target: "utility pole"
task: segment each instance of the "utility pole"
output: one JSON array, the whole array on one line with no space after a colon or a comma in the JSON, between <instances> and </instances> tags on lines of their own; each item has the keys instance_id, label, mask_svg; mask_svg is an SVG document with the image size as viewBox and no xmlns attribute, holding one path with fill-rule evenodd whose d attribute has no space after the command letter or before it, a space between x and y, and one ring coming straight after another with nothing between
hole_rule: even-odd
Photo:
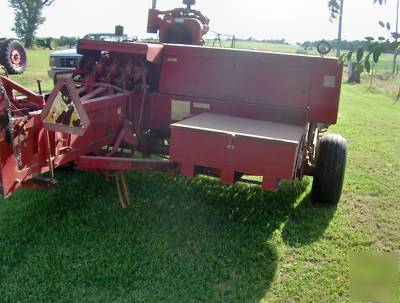
<instances>
[{"instance_id":1,"label":"utility pole","mask_svg":"<svg viewBox=\"0 0 400 303\"><path fill-rule=\"evenodd\" d=\"M341 49L342 35L342 30L343 18L343 14L344 0L340 0L339 20L338 36L337 47L337 57L339 58L341 53Z\"/></svg>"},{"instance_id":2,"label":"utility pole","mask_svg":"<svg viewBox=\"0 0 400 303\"><path fill-rule=\"evenodd\" d=\"M394 52L393 63L393 68L392 72L394 76L397 72L397 62L398 52L397 47ZM396 20L396 34L399 34L399 0L397 0ZM396 36L395 41L398 42L398 37Z\"/></svg>"}]
</instances>

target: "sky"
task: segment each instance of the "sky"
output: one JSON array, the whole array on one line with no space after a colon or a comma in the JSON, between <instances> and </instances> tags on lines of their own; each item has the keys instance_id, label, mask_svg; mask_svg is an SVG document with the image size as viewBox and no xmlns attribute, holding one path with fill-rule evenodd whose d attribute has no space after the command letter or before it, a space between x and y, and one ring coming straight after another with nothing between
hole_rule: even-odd
<instances>
[{"instance_id":1,"label":"sky","mask_svg":"<svg viewBox=\"0 0 400 303\"><path fill-rule=\"evenodd\" d=\"M327 5L328 0L248 0L244 1L236 0L197 0L196 8L211 19L210 27L215 32L234 35L241 38L252 37L258 39L285 39L292 43L309 40L334 39L337 35L337 22L330 23ZM47 21L39 29L37 36L42 37L77 36L81 37L88 33L95 32L113 32L116 24L124 25L126 34L142 38L153 36L146 33L147 11L151 4L152 0L56 0L53 5L43 10ZM372 5L373 0L344 0L344 15L343 38L348 40L363 39L367 36L380 36L388 33L377 25L379 20L388 21L394 24L396 9L396 0L387 0L387 6ZM8 0L0 0L0 37L12 37L16 35L11 31L13 21L13 12L8 6ZM158 0L158 9L169 9L181 6L182 0Z\"/></svg>"}]
</instances>

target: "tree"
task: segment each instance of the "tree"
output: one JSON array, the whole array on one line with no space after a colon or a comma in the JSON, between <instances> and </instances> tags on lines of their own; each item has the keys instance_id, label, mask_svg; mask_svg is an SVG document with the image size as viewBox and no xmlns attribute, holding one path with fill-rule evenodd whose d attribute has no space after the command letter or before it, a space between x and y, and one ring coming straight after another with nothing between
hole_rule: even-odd
<instances>
[{"instance_id":1,"label":"tree","mask_svg":"<svg viewBox=\"0 0 400 303\"><path fill-rule=\"evenodd\" d=\"M340 55L340 60L344 61L345 60L351 61L354 54L358 63L360 72L365 70L369 73L371 69L371 61L378 64L381 54L384 52L394 52L394 65L396 62L396 58L400 49L400 35L398 31L398 21L399 1L397 1L397 10L396 31L393 33L390 22L379 21L380 26L387 29L390 38L386 38L382 36L376 39L373 37L366 37L364 45L356 50ZM329 0L328 5L331 15L331 19L336 18L339 12L340 5L338 0ZM386 0L373 0L373 4L377 4L382 5L386 4ZM400 86L399 89L396 102L400 100ZM393 75L395 74L395 65L394 66Z\"/></svg>"},{"instance_id":2,"label":"tree","mask_svg":"<svg viewBox=\"0 0 400 303\"><path fill-rule=\"evenodd\" d=\"M24 40L25 44L28 48L32 46L34 36L40 25L44 23L45 19L42 15L42 12L44 8L52 4L56 0L9 0L9 5L14 11L15 15L14 26L13 30L17 35L20 38Z\"/></svg>"},{"instance_id":3,"label":"tree","mask_svg":"<svg viewBox=\"0 0 400 303\"><path fill-rule=\"evenodd\" d=\"M331 13L331 19L335 19L337 16L340 10L340 0L329 0L328 2L328 6ZM386 0L373 0L373 4L377 4L378 3L381 5L386 3Z\"/></svg>"},{"instance_id":4,"label":"tree","mask_svg":"<svg viewBox=\"0 0 400 303\"><path fill-rule=\"evenodd\" d=\"M331 14L331 20L335 19L339 13L340 7L340 0L329 0L328 5L329 10Z\"/></svg>"},{"instance_id":5,"label":"tree","mask_svg":"<svg viewBox=\"0 0 400 303\"><path fill-rule=\"evenodd\" d=\"M354 55L359 65L361 73L364 69L369 73L371 69L371 61L378 63L380 57L383 52L395 52L400 49L400 44L399 40L400 36L398 32L392 32L391 29L390 23L388 22L379 21L379 25L387 29L390 36L390 38L380 37L376 39L373 37L366 37L363 45L357 49L341 55L340 58L342 60L346 60L351 61ZM331 13L331 19L335 19L338 15L340 7L340 0L328 0L328 6ZM372 0L373 4L377 4L381 5L386 4L386 0Z\"/></svg>"}]
</instances>

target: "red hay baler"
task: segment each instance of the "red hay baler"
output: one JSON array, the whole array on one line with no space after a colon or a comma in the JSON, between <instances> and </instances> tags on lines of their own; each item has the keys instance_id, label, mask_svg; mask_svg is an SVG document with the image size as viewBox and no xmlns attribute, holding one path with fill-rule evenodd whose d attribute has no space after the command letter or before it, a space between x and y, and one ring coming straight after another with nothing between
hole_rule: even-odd
<instances>
[{"instance_id":1,"label":"red hay baler","mask_svg":"<svg viewBox=\"0 0 400 303\"><path fill-rule=\"evenodd\" d=\"M80 40L77 51L84 56L71 79L60 78L50 95L35 94L5 77L1 77L0 109L1 113L0 172L3 196L8 197L20 187L54 184L54 169L72 164L78 169L96 171L108 177L116 177L119 200L124 208L129 202L127 186L123 173L127 171L157 170L192 177L198 174L217 176L224 183L244 182L255 183L246 176L259 176L261 186L266 190L276 190L283 179L291 180L309 175L314 177L312 199L322 203L338 203L341 194L346 162L346 141L338 135L321 136L327 127L337 122L342 73L342 66L333 58L243 50L212 48L189 45L129 43ZM40 177L44 172L50 172L52 176L48 179ZM158 155L160 160L156 160L150 155Z\"/></svg>"}]
</instances>

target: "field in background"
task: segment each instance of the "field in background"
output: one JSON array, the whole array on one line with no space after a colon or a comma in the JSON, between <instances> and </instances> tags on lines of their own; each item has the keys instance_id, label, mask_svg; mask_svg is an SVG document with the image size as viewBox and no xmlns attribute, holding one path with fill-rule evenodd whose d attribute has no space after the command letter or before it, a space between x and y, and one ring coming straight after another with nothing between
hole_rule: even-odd
<instances>
[{"instance_id":1,"label":"field in background","mask_svg":"<svg viewBox=\"0 0 400 303\"><path fill-rule=\"evenodd\" d=\"M376 73L381 75L389 73L392 73L393 69L393 55L391 54L382 54L378 63L379 64L373 64L374 68ZM398 57L397 62L397 68L395 69L399 69L400 59L400 57Z\"/></svg>"},{"instance_id":2,"label":"field in background","mask_svg":"<svg viewBox=\"0 0 400 303\"><path fill-rule=\"evenodd\" d=\"M33 90L37 93L37 85L36 80L42 80L42 86L44 91L50 91L53 87L53 81L49 78L47 73L49 65L49 56L52 51L48 50L28 50L27 53L28 59L27 64L27 69L23 75L15 75L10 78L14 80L20 84Z\"/></svg>"},{"instance_id":3,"label":"field in background","mask_svg":"<svg viewBox=\"0 0 400 303\"><path fill-rule=\"evenodd\" d=\"M355 251L400 251L400 160L398 156L400 125L400 104L393 105L393 97L375 92L368 92L365 86L344 84L338 125L330 131L344 135L349 143L349 160L342 201L337 208L313 206L308 199L311 179L286 183L278 193L266 193L243 185L223 186L213 179L205 178L188 179L155 173L131 173L128 177L133 206L125 210L120 209L116 196L115 186L94 173L56 173L60 185L53 191L21 191L11 198L0 203L0 302L75 302L79 301L114 302L342 302L349 302L349 253ZM48 51L29 51L29 70L23 75L12 78L35 89L35 78L43 78L46 88L51 88L51 81L47 79Z\"/></svg>"},{"instance_id":4,"label":"field in background","mask_svg":"<svg viewBox=\"0 0 400 303\"><path fill-rule=\"evenodd\" d=\"M258 50L273 51L277 52L294 53L301 48L295 45L285 44L278 44L268 43L256 41L248 41L238 40L236 43L236 48ZM224 47L230 48L231 46L231 41L223 40L221 40L221 44L223 48ZM213 40L207 40L206 43L207 46L212 46L214 42L215 46L220 46L218 42L215 42Z\"/></svg>"}]
</instances>

